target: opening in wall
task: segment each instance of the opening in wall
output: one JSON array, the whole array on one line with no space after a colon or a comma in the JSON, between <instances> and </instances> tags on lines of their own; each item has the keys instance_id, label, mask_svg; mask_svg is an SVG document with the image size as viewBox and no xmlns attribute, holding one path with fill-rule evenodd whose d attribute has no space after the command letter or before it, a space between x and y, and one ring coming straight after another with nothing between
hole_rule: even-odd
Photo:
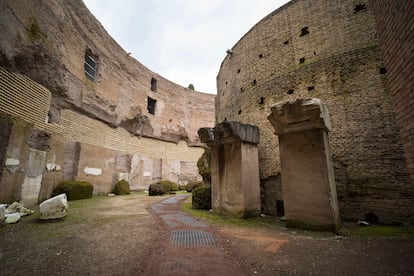
<instances>
[{"instance_id":1,"label":"opening in wall","mask_svg":"<svg viewBox=\"0 0 414 276\"><path fill-rule=\"evenodd\" d=\"M151 91L152 91L156 92L157 90L157 80L155 78L151 78Z\"/></svg>"},{"instance_id":2,"label":"opening in wall","mask_svg":"<svg viewBox=\"0 0 414 276\"><path fill-rule=\"evenodd\" d=\"M354 8L354 13L356 13L361 12L366 10L366 5L364 4L357 4Z\"/></svg>"},{"instance_id":3,"label":"opening in wall","mask_svg":"<svg viewBox=\"0 0 414 276\"><path fill-rule=\"evenodd\" d=\"M96 78L96 61L94 57L93 57L91 52L88 48L85 53L85 59L84 68L85 76L90 80L94 82L95 82Z\"/></svg>"},{"instance_id":4,"label":"opening in wall","mask_svg":"<svg viewBox=\"0 0 414 276\"><path fill-rule=\"evenodd\" d=\"M309 27L305 27L301 29L301 32L300 37L304 36L308 34L309 34Z\"/></svg>"},{"instance_id":5,"label":"opening in wall","mask_svg":"<svg viewBox=\"0 0 414 276\"><path fill-rule=\"evenodd\" d=\"M155 115L156 101L156 100L149 97L147 99L147 107L148 113Z\"/></svg>"}]
</instances>

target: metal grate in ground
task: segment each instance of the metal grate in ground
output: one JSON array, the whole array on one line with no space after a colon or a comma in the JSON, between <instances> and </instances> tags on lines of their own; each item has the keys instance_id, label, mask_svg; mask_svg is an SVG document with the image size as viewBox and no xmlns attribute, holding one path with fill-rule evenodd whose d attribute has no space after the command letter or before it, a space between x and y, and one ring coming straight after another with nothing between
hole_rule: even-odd
<instances>
[{"instance_id":1,"label":"metal grate in ground","mask_svg":"<svg viewBox=\"0 0 414 276\"><path fill-rule=\"evenodd\" d=\"M160 274L167 274L177 272L193 272L195 273L200 270L200 269L199 265L193 263L188 261L182 260L177 260L175 261L171 261L161 262L159 270Z\"/></svg>"},{"instance_id":2,"label":"metal grate in ground","mask_svg":"<svg viewBox=\"0 0 414 276\"><path fill-rule=\"evenodd\" d=\"M217 245L213 234L205 231L199 230L175 230L171 232L171 238L170 240L173 246L178 247L182 247L187 248L192 247L213 246Z\"/></svg>"}]
</instances>

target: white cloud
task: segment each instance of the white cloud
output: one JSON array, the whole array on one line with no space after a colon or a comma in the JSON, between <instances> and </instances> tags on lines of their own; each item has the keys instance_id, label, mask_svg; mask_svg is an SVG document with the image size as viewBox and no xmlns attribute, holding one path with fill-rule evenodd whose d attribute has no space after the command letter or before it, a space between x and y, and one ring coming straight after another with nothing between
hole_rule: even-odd
<instances>
[{"instance_id":1,"label":"white cloud","mask_svg":"<svg viewBox=\"0 0 414 276\"><path fill-rule=\"evenodd\" d=\"M193 83L197 91L216 93L216 78L220 65L226 54L226 49L232 48L237 41L255 24L262 18L289 0L260 0L256 1L246 0L231 1L219 0L198 1L190 0L117 0L84 0L87 6L119 44L147 67L161 75L183 86Z\"/></svg>"}]
</instances>

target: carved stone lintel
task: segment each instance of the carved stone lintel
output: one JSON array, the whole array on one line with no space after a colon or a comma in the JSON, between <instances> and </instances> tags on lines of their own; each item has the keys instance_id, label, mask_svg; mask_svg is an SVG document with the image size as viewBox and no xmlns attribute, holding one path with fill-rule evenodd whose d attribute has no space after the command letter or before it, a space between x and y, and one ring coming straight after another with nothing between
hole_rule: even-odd
<instances>
[{"instance_id":1,"label":"carved stone lintel","mask_svg":"<svg viewBox=\"0 0 414 276\"><path fill-rule=\"evenodd\" d=\"M260 142L259 128L255 126L234 121L226 121L217 125L213 128L199 128L198 133L200 138L203 143L207 143L209 146L215 144L223 144L236 141L235 140L240 141L244 143L257 144Z\"/></svg>"},{"instance_id":2,"label":"carved stone lintel","mask_svg":"<svg viewBox=\"0 0 414 276\"><path fill-rule=\"evenodd\" d=\"M284 101L274 104L271 108L271 114L268 115L268 119L274 128L277 135L314 129L325 129L326 131L330 131L331 127L328 110L325 104L318 99L314 98L308 98L304 99L297 99L293 101Z\"/></svg>"}]
</instances>

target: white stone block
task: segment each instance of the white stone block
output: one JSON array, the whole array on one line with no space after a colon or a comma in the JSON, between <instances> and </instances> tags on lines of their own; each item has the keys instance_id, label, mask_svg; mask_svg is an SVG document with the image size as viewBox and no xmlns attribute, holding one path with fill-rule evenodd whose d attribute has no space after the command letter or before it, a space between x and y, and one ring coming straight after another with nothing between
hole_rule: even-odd
<instances>
[{"instance_id":1,"label":"white stone block","mask_svg":"<svg viewBox=\"0 0 414 276\"><path fill-rule=\"evenodd\" d=\"M46 220L62 218L66 216L68 212L68 207L66 194L61 194L57 196L56 196L45 201L40 204L40 219Z\"/></svg>"},{"instance_id":2,"label":"white stone block","mask_svg":"<svg viewBox=\"0 0 414 276\"><path fill-rule=\"evenodd\" d=\"M91 175L98 176L102 174L102 169L98 168L89 167L85 167L84 170L84 171L87 175Z\"/></svg>"},{"instance_id":3,"label":"white stone block","mask_svg":"<svg viewBox=\"0 0 414 276\"><path fill-rule=\"evenodd\" d=\"M20 164L20 163L19 159L9 158L7 158L5 164L7 166L16 166Z\"/></svg>"}]
</instances>

